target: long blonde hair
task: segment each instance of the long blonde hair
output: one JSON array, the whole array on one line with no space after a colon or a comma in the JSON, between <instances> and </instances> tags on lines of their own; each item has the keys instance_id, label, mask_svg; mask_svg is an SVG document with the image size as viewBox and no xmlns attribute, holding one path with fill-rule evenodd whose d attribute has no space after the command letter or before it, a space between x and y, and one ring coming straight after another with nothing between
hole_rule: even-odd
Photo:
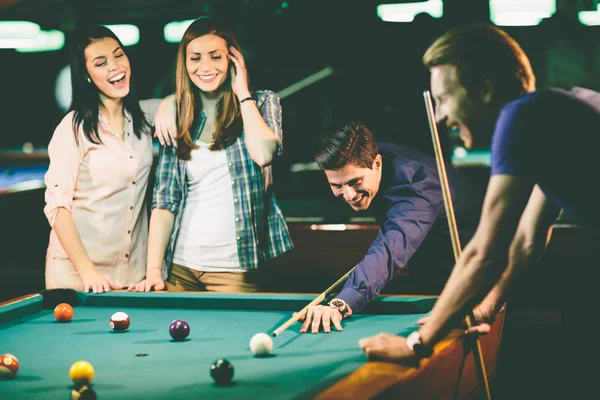
<instances>
[{"instance_id":1,"label":"long blonde hair","mask_svg":"<svg viewBox=\"0 0 600 400\"><path fill-rule=\"evenodd\" d=\"M210 17L201 17L194 21L186 30L177 51L177 61L175 79L175 91L178 121L177 155L184 160L189 160L191 151L198 148L192 138L193 130L197 129L199 123L197 110L201 109L201 101L198 88L190 81L186 66L186 49L190 42L197 38L208 34L212 34L220 37L226 41L228 48L232 46L240 51L239 45L230 29ZM217 110L214 139L211 145L210 149L214 151L224 149L234 143L241 134L242 130L242 124L239 100L233 92L231 84L231 78L228 73L226 80L222 83L223 96L217 105Z\"/></svg>"}]
</instances>

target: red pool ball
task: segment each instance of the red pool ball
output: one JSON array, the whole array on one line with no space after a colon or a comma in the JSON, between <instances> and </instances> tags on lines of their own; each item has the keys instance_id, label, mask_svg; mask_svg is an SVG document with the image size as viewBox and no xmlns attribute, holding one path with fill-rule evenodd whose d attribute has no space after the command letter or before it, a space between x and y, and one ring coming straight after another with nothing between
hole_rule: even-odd
<instances>
[{"instance_id":1,"label":"red pool ball","mask_svg":"<svg viewBox=\"0 0 600 400\"><path fill-rule=\"evenodd\" d=\"M17 373L19 368L19 364L18 360L14 355L8 354L2 354L0 357L0 379L14 379Z\"/></svg>"},{"instance_id":2,"label":"red pool ball","mask_svg":"<svg viewBox=\"0 0 600 400\"><path fill-rule=\"evenodd\" d=\"M120 332L126 331L130 325L130 318L126 313L122 312L116 312L111 316L110 321L110 326L113 331Z\"/></svg>"},{"instance_id":3,"label":"red pool ball","mask_svg":"<svg viewBox=\"0 0 600 400\"><path fill-rule=\"evenodd\" d=\"M57 305L54 310L54 315L57 321L64 322L70 322L73 316L74 312L73 308L67 303L62 303L58 305Z\"/></svg>"},{"instance_id":4,"label":"red pool ball","mask_svg":"<svg viewBox=\"0 0 600 400\"><path fill-rule=\"evenodd\" d=\"M180 341L184 340L188 336L190 332L190 328L187 322L180 320L175 320L170 324L169 332L172 338L176 341Z\"/></svg>"}]
</instances>

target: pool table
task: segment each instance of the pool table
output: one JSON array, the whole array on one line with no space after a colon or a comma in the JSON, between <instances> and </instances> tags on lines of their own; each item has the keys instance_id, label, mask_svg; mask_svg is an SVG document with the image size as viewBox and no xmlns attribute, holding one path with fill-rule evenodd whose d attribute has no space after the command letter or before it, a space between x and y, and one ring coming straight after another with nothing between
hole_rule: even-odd
<instances>
[{"instance_id":1,"label":"pool table","mask_svg":"<svg viewBox=\"0 0 600 400\"><path fill-rule=\"evenodd\" d=\"M406 335L417 328L417 320L429 312L437 298L430 296L386 296L371 303L363 314L353 316L344 323L345 331L326 334L299 334L299 324L293 325L274 339L274 349L270 357L255 359L249 349L250 337L259 332L270 333L313 299L314 295L257 293L250 295L152 292L148 293L113 292L97 295L65 290L55 290L27 296L4 303L0 308L0 353L13 353L21 363L18 373L13 380L0 380L0 397L10 399L49 399L66 398L74 387L69 378L69 367L78 360L86 360L94 366L96 374L91 387L99 399L124 399L259 398L263 399L420 398L473 398L478 391L470 347L456 329L435 347L434 354L417 367L378 362L367 362L357 343L360 338L384 331ZM488 375L494 375L504 317L500 314L490 334L483 338L482 344ZM233 385L217 386L209 375L209 365L219 358L227 358L234 366ZM175 318L189 322L191 333L185 341L175 343L169 335L169 325ZM113 332L109 326L110 315L118 311L127 312L132 324L126 332ZM75 306L72 322L64 323L55 321L53 307L64 300Z\"/></svg>"},{"instance_id":2,"label":"pool table","mask_svg":"<svg viewBox=\"0 0 600 400\"><path fill-rule=\"evenodd\" d=\"M44 176L48 168L48 165L24 165L17 167L0 167L0 194L11 193L26 190L45 188Z\"/></svg>"}]
</instances>

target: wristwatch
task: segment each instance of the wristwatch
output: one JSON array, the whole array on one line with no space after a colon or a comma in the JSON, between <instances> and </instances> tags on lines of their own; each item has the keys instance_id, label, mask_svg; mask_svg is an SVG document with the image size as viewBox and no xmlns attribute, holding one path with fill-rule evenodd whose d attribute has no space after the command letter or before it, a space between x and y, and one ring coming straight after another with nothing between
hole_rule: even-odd
<instances>
[{"instance_id":1,"label":"wristwatch","mask_svg":"<svg viewBox=\"0 0 600 400\"><path fill-rule=\"evenodd\" d=\"M337 309L342 315L342 318L346 318L350 316L352 313L351 309L349 307L344 300L336 298L334 298L328 303L330 307Z\"/></svg>"},{"instance_id":2,"label":"wristwatch","mask_svg":"<svg viewBox=\"0 0 600 400\"><path fill-rule=\"evenodd\" d=\"M406 344L409 349L414 352L419 358L428 357L432 354L432 349L424 344L422 340L420 332L417 330L408 335L406 339Z\"/></svg>"}]
</instances>

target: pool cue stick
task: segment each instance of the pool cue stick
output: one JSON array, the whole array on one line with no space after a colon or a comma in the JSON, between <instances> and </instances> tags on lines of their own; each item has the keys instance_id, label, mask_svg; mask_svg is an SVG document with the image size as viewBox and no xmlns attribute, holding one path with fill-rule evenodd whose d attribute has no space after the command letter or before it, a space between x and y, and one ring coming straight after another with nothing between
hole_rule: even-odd
<instances>
[{"instance_id":1,"label":"pool cue stick","mask_svg":"<svg viewBox=\"0 0 600 400\"><path fill-rule=\"evenodd\" d=\"M355 266L322 293L318 296L301 310L294 315L287 321L280 326L280 327L273 331L272 336L276 337L294 323L300 318L305 315L307 311L310 307L320 303L338 286L345 281L354 270L357 267Z\"/></svg>"},{"instance_id":2,"label":"pool cue stick","mask_svg":"<svg viewBox=\"0 0 600 400\"><path fill-rule=\"evenodd\" d=\"M431 133L435 152L436 160L444 201L455 260L457 262L461 252L461 248L455 216L453 208L444 159L436 123L434 110L430 92L427 89L423 94ZM481 351L481 345L479 340L476 335L474 343L473 350L474 360L479 382L483 385L486 392L487 399L491 399L491 395L483 357ZM471 328L474 324L470 313L465 317L468 328Z\"/></svg>"}]
</instances>

